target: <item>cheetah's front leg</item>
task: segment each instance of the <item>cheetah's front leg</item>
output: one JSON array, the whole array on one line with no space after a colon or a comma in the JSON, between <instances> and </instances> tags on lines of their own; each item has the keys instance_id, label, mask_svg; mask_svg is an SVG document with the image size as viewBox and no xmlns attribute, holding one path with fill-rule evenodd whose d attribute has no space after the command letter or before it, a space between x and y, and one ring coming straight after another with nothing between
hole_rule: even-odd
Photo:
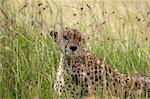
<instances>
[{"instance_id":1,"label":"cheetah's front leg","mask_svg":"<svg viewBox=\"0 0 150 99\"><path fill-rule=\"evenodd\" d=\"M56 76L56 80L54 84L54 90L58 92L59 92L60 95L61 90L64 85L64 80L63 76L64 76L63 63L63 58L62 56L59 64L59 68L57 70Z\"/></svg>"}]
</instances>

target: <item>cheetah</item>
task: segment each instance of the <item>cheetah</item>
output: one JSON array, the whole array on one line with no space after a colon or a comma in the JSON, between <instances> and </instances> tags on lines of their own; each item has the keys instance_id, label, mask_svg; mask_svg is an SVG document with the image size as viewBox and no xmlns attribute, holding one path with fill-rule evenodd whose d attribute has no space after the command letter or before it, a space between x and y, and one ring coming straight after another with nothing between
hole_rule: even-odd
<instances>
[{"instance_id":1,"label":"cheetah","mask_svg":"<svg viewBox=\"0 0 150 99\"><path fill-rule=\"evenodd\" d=\"M141 97L150 97L150 79L145 77L137 76L128 76L119 72L119 71L111 66L106 64L103 59L96 56L95 54L91 53L89 49L88 50L87 38L85 34L80 32L76 29L72 28L66 28L64 31L59 33L55 31L51 31L50 34L52 38L58 45L61 51L61 57L59 67L56 76L56 80L54 84L54 89L60 93L66 92L67 94L68 95L76 99L86 96L93 95L102 94L100 95L105 96L106 95L114 97L113 96L121 98L125 98L130 97L134 98Z\"/></svg>"}]
</instances>

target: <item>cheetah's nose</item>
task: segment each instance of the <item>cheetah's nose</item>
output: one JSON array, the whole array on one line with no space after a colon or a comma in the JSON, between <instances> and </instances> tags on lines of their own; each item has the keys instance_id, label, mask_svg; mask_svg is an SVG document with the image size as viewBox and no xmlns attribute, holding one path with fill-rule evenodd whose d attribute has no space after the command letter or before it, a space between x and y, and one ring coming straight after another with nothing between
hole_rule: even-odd
<instances>
[{"instance_id":1,"label":"cheetah's nose","mask_svg":"<svg viewBox=\"0 0 150 99\"><path fill-rule=\"evenodd\" d=\"M70 48L72 51L76 51L77 49L77 47L75 46L70 46Z\"/></svg>"}]
</instances>

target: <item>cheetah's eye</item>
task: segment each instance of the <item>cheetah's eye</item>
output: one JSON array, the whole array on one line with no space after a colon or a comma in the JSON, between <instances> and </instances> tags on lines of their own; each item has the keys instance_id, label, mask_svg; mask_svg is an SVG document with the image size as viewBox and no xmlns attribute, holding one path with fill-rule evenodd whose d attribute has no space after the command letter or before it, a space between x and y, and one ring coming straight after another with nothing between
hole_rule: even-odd
<instances>
[{"instance_id":1,"label":"cheetah's eye","mask_svg":"<svg viewBox=\"0 0 150 99\"><path fill-rule=\"evenodd\" d=\"M64 39L67 40L68 40L68 37L67 36L63 36Z\"/></svg>"}]
</instances>

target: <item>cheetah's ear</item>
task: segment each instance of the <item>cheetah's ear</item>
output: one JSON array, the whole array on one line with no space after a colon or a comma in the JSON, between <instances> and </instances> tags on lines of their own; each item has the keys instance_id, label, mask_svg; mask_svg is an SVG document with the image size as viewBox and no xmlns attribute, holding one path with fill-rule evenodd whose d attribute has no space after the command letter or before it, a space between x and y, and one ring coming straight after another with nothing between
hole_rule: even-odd
<instances>
[{"instance_id":1,"label":"cheetah's ear","mask_svg":"<svg viewBox=\"0 0 150 99\"><path fill-rule=\"evenodd\" d=\"M84 32L83 31L81 37L83 41L83 42L85 45L85 47L88 47L89 43L88 44L89 40L88 42L89 36L88 38L88 33Z\"/></svg>"},{"instance_id":2,"label":"cheetah's ear","mask_svg":"<svg viewBox=\"0 0 150 99\"><path fill-rule=\"evenodd\" d=\"M88 38L89 38L87 33L83 32L81 36L81 37L84 42L88 42Z\"/></svg>"},{"instance_id":3,"label":"cheetah's ear","mask_svg":"<svg viewBox=\"0 0 150 99\"><path fill-rule=\"evenodd\" d=\"M55 39L58 37L58 32L52 30L49 32L52 38Z\"/></svg>"}]
</instances>

